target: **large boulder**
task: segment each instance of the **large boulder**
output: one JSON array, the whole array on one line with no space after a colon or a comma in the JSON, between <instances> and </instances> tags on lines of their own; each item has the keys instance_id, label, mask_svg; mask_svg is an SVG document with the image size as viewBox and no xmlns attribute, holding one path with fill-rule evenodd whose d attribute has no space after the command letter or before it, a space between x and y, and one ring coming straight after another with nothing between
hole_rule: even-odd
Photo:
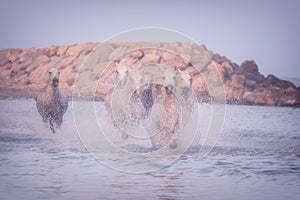
<instances>
[{"instance_id":1,"label":"large boulder","mask_svg":"<svg viewBox=\"0 0 300 200\"><path fill-rule=\"evenodd\" d=\"M145 65L150 64L155 64L159 63L160 58L161 57L155 54L145 54L141 59L140 61Z\"/></svg>"},{"instance_id":2,"label":"large boulder","mask_svg":"<svg viewBox=\"0 0 300 200\"><path fill-rule=\"evenodd\" d=\"M16 59L17 61L19 56L22 52L22 50L18 49L12 49L10 52L9 56L8 57L9 62L12 63L16 61Z\"/></svg>"},{"instance_id":3,"label":"large boulder","mask_svg":"<svg viewBox=\"0 0 300 200\"><path fill-rule=\"evenodd\" d=\"M247 60L245 61L241 64L241 68L245 71L244 72L254 73L252 74L258 74L258 67L255 61L251 60Z\"/></svg>"},{"instance_id":4,"label":"large boulder","mask_svg":"<svg viewBox=\"0 0 300 200\"><path fill-rule=\"evenodd\" d=\"M255 88L256 84L257 83L253 80L247 80L246 78L245 82L245 86L250 89L253 90Z\"/></svg>"},{"instance_id":5,"label":"large boulder","mask_svg":"<svg viewBox=\"0 0 300 200\"><path fill-rule=\"evenodd\" d=\"M225 77L223 78L227 79L231 79L229 78L233 75L234 71L233 67L232 67L228 61L226 61L222 63L222 66L224 70L224 75Z\"/></svg>"},{"instance_id":6,"label":"large boulder","mask_svg":"<svg viewBox=\"0 0 300 200\"><path fill-rule=\"evenodd\" d=\"M161 58L160 63L165 65L167 66L171 66L177 68L181 70L185 70L187 68L188 64L188 62L186 60L179 56L174 54L168 53L170 52L166 52L162 54Z\"/></svg>"},{"instance_id":7,"label":"large boulder","mask_svg":"<svg viewBox=\"0 0 300 200\"><path fill-rule=\"evenodd\" d=\"M219 55L221 54L215 54L212 56L212 60L220 64L221 64L226 61L229 60L224 56Z\"/></svg>"},{"instance_id":8,"label":"large boulder","mask_svg":"<svg viewBox=\"0 0 300 200\"><path fill-rule=\"evenodd\" d=\"M76 57L80 55L83 51L87 52L87 53L91 51L94 46L92 43L84 43L86 44L75 45L69 46L69 47L66 52L66 56L74 56Z\"/></svg>"},{"instance_id":9,"label":"large boulder","mask_svg":"<svg viewBox=\"0 0 300 200\"><path fill-rule=\"evenodd\" d=\"M59 47L57 46L53 46L55 45L52 46L46 50L46 54L49 58L50 57L57 55L57 52Z\"/></svg>"},{"instance_id":10,"label":"large boulder","mask_svg":"<svg viewBox=\"0 0 300 200\"><path fill-rule=\"evenodd\" d=\"M250 80L253 81L258 84L264 82L265 78L264 76L259 73L258 74L254 74L249 72L245 72L245 76L246 80Z\"/></svg>"},{"instance_id":11,"label":"large boulder","mask_svg":"<svg viewBox=\"0 0 300 200\"><path fill-rule=\"evenodd\" d=\"M244 73L244 69L240 67L235 67L234 70L234 74L239 75L243 75Z\"/></svg>"},{"instance_id":12,"label":"large boulder","mask_svg":"<svg viewBox=\"0 0 300 200\"><path fill-rule=\"evenodd\" d=\"M282 80L275 76L271 74L269 75L268 75L264 83L264 86L267 87L271 86L275 86L286 89L290 87L296 88L296 86L292 83L288 81Z\"/></svg>"},{"instance_id":13,"label":"large boulder","mask_svg":"<svg viewBox=\"0 0 300 200\"><path fill-rule=\"evenodd\" d=\"M208 96L209 95L208 93L208 89L206 83L204 79L201 75L198 75L194 77L192 81L192 88L197 98L200 99Z\"/></svg>"},{"instance_id":14,"label":"large boulder","mask_svg":"<svg viewBox=\"0 0 300 200\"><path fill-rule=\"evenodd\" d=\"M245 79L245 75L241 75L235 74L233 75L232 75L231 79L231 83L233 87L240 88L242 88L244 85Z\"/></svg>"},{"instance_id":15,"label":"large boulder","mask_svg":"<svg viewBox=\"0 0 300 200\"><path fill-rule=\"evenodd\" d=\"M58 56L62 56L65 55L65 54L69 47L68 45L63 45L65 46L62 46L58 48L56 53Z\"/></svg>"}]
</instances>

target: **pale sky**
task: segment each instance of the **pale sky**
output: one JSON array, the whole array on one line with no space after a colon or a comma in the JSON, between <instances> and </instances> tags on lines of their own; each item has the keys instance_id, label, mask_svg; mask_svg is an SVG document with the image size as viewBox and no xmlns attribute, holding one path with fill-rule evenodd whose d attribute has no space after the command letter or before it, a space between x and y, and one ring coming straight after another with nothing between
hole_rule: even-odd
<instances>
[{"instance_id":1,"label":"pale sky","mask_svg":"<svg viewBox=\"0 0 300 200\"><path fill-rule=\"evenodd\" d=\"M170 1L158 0L146 1L140 0L124 1L107 0L109 1L76 0L0 0L0 48L15 48L46 47L53 45L78 44L89 41L98 42L104 41L121 32L136 28L151 27L157 27L171 29L182 33L193 39L200 44L205 44L208 49L225 56L238 64L242 63L245 59L252 59L256 61L260 70L264 75L273 74L279 77L300 77L300 65L298 60L300 44L300 0L249 0L245 1L231 0L202 0Z\"/></svg>"}]
</instances>

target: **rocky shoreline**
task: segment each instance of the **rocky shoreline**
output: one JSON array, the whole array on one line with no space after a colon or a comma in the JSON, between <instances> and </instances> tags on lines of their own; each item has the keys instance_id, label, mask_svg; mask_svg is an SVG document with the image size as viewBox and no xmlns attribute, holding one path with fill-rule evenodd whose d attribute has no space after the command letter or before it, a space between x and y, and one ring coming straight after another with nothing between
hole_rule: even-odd
<instances>
[{"instance_id":1,"label":"rocky shoreline","mask_svg":"<svg viewBox=\"0 0 300 200\"><path fill-rule=\"evenodd\" d=\"M48 48L8 49L0 49L0 98L33 98L44 87L48 69L52 67L59 67L61 70L61 80L60 87L70 98L72 95L74 84L76 80L76 76L85 72L79 68L86 57L97 45L101 45L101 57L98 62L102 65L113 65L114 59L122 54L135 49L135 52L128 58L124 59L120 58L117 62L123 62L128 65L139 63L164 64L168 66L176 67L192 75L192 84L195 95L199 101L206 101L210 96L205 80L212 82L216 81L215 73L209 71L212 60L220 76L218 77L223 83L225 89L227 102L233 104L277 106L300 106L300 88L288 81L282 80L273 75L269 75L265 76L259 72L257 64L252 60L246 60L240 66L225 57L208 50L204 45L198 45L186 43L94 43L88 42L88 43L77 45L52 46ZM97 73L94 68L89 77L91 81L99 80L104 83L108 81ZM103 99L111 87L111 85L102 87L101 92L96 93L96 98ZM191 63L196 64L200 63L202 67L200 71L191 69ZM154 49L154 48L161 48L174 52L179 56ZM144 47L146 46L149 48L139 49L140 44ZM198 55L205 55L207 60L203 60L203 57ZM205 73L205 79L202 77Z\"/></svg>"}]
</instances>

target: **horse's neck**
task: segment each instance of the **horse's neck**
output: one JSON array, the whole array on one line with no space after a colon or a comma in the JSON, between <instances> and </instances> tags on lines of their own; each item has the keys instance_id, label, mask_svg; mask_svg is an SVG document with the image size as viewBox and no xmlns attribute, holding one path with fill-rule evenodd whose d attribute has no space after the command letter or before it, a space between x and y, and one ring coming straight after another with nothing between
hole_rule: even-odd
<instances>
[{"instance_id":1,"label":"horse's neck","mask_svg":"<svg viewBox=\"0 0 300 200\"><path fill-rule=\"evenodd\" d=\"M48 85L47 88L46 92L50 97L51 98L55 98L53 99L58 98L59 94L59 91L57 87L55 87L55 88L50 85Z\"/></svg>"},{"instance_id":2,"label":"horse's neck","mask_svg":"<svg viewBox=\"0 0 300 200\"><path fill-rule=\"evenodd\" d=\"M171 95L165 94L164 101L165 111L169 114L173 115L177 110L176 108L176 104L177 104L175 96L172 93Z\"/></svg>"}]
</instances>

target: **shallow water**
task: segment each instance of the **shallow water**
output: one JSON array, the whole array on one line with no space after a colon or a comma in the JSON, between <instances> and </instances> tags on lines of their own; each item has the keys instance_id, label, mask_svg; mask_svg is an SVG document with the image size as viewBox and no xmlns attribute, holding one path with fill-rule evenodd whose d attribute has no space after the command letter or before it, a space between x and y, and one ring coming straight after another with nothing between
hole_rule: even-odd
<instances>
[{"instance_id":1,"label":"shallow water","mask_svg":"<svg viewBox=\"0 0 300 200\"><path fill-rule=\"evenodd\" d=\"M200 146L195 144L173 164L154 172L143 174L134 174L117 171L103 165L97 161L89 154L80 140L75 128L70 105L65 117L61 130L54 134L43 124L36 110L34 100L16 99L18 100L0 100L0 199L279 199L298 199L300 194L300 109L250 106L227 106L225 122L221 136L215 148L204 159L199 154ZM127 146L143 151L149 143L138 144L131 140L132 144Z\"/></svg>"}]
</instances>

